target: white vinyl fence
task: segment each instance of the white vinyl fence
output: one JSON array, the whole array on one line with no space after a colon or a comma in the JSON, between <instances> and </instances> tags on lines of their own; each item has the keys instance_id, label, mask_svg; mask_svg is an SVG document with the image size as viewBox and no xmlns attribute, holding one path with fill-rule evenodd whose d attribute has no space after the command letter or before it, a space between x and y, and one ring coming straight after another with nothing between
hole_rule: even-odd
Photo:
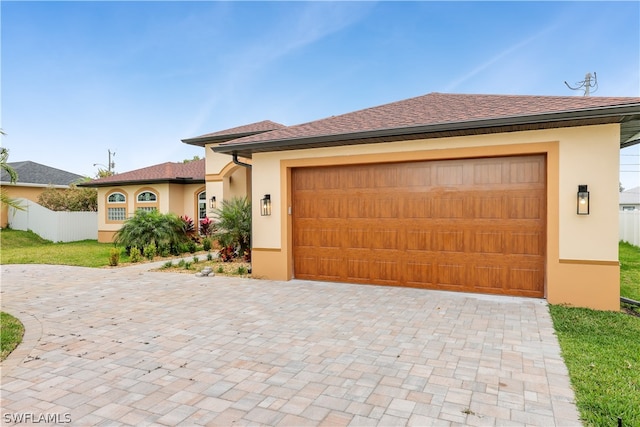
<instances>
[{"instance_id":1,"label":"white vinyl fence","mask_svg":"<svg viewBox=\"0 0 640 427\"><path fill-rule=\"evenodd\" d=\"M619 224L619 240L625 241L636 246L640 246L640 210L635 210L633 211L620 211Z\"/></svg>"},{"instance_id":2,"label":"white vinyl fence","mask_svg":"<svg viewBox=\"0 0 640 427\"><path fill-rule=\"evenodd\" d=\"M17 199L24 210L20 210L9 208L8 222L10 228L17 230L30 230L37 234L43 238L55 242L68 242L84 240L97 240L98 234L98 229L97 212L60 212L52 211L32 201L22 198Z\"/></svg>"}]
</instances>

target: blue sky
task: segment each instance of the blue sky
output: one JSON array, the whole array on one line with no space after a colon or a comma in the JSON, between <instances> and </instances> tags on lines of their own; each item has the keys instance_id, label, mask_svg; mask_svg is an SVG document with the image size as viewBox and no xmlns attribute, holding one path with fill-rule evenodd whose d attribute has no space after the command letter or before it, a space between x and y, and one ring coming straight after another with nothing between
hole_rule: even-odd
<instances>
[{"instance_id":1,"label":"blue sky","mask_svg":"<svg viewBox=\"0 0 640 427\"><path fill-rule=\"evenodd\" d=\"M433 92L540 95L578 95L563 84L580 82L587 72L597 72L600 96L640 96L640 2L296 2L172 2L6 1L0 2L1 36L1 127L6 133L1 144L10 149L10 161L30 160L83 175L94 176L98 169L93 163L107 164L109 150L113 151L117 172L204 155L204 150L181 143L181 139L267 119L292 125ZM622 170L640 171L640 151L637 146L622 151ZM640 185L640 173L622 172L621 179L625 188Z\"/></svg>"}]
</instances>

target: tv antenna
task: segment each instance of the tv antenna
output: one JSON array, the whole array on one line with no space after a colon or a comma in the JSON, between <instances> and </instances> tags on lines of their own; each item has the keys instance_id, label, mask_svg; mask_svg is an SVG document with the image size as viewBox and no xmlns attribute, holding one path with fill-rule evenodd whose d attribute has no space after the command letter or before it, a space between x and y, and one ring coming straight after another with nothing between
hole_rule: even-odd
<instances>
[{"instance_id":1,"label":"tv antenna","mask_svg":"<svg viewBox=\"0 0 640 427\"><path fill-rule=\"evenodd\" d=\"M583 96L589 96L591 92L595 92L598 87L596 71L592 75L591 73L587 73L584 80L576 83L577 87L571 87L566 81L564 82L567 87L572 90L584 90ZM593 87L593 91L589 90Z\"/></svg>"}]
</instances>

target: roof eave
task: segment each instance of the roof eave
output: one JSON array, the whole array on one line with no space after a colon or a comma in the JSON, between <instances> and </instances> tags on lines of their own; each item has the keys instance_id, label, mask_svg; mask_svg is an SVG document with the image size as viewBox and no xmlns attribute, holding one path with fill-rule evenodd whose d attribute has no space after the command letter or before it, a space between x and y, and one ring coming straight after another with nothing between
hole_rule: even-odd
<instances>
[{"instance_id":1,"label":"roof eave","mask_svg":"<svg viewBox=\"0 0 640 427\"><path fill-rule=\"evenodd\" d=\"M181 141L186 144L198 146L203 147L207 144L216 143L221 143L265 132L266 131L250 131L252 132L247 132L232 134L209 136L205 136L190 138L182 139Z\"/></svg>"},{"instance_id":2,"label":"roof eave","mask_svg":"<svg viewBox=\"0 0 640 427\"><path fill-rule=\"evenodd\" d=\"M78 187L98 188L103 187L113 187L129 185L138 185L161 184L169 183L170 184L190 184L205 183L205 178L170 178L166 179L158 179L136 180L126 180L95 183L97 182L90 182L77 184Z\"/></svg>"},{"instance_id":3,"label":"roof eave","mask_svg":"<svg viewBox=\"0 0 640 427\"><path fill-rule=\"evenodd\" d=\"M284 139L256 142L223 144L212 148L216 152L230 154L237 153L250 159L252 153L285 150L294 150L308 145L327 146L348 145L349 141L386 138L395 136L402 137L413 135L421 135L455 131L470 131L476 129L499 128L537 124L547 124L579 120L613 119L611 122L622 122L625 118L640 122L640 103L625 105L556 112L522 116L513 116L490 119L459 121L397 128L387 128L341 134L331 134L309 137ZM640 140L634 140L630 145L640 142Z\"/></svg>"}]
</instances>

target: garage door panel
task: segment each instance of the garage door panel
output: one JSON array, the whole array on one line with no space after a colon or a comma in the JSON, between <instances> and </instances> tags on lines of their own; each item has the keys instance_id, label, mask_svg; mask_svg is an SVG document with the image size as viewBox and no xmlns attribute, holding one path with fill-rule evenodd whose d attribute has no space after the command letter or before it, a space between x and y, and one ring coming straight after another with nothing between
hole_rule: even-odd
<instances>
[{"instance_id":1,"label":"garage door panel","mask_svg":"<svg viewBox=\"0 0 640 427\"><path fill-rule=\"evenodd\" d=\"M533 184L538 184L544 181L544 159L538 156L537 158L525 159L524 158L512 159L510 163L510 183L516 183L520 184L524 183Z\"/></svg>"},{"instance_id":2,"label":"garage door panel","mask_svg":"<svg viewBox=\"0 0 640 427\"><path fill-rule=\"evenodd\" d=\"M407 251L433 251L432 237L432 233L430 229L422 229L411 229L407 230L406 235L406 247Z\"/></svg>"},{"instance_id":3,"label":"garage door panel","mask_svg":"<svg viewBox=\"0 0 640 427\"><path fill-rule=\"evenodd\" d=\"M509 219L534 219L541 220L544 214L541 208L542 201L537 197L533 197L528 195L526 196L513 196L509 198L508 203Z\"/></svg>"},{"instance_id":4,"label":"garage door panel","mask_svg":"<svg viewBox=\"0 0 640 427\"><path fill-rule=\"evenodd\" d=\"M467 281L466 278L466 267L464 264L445 261L441 261L436 268L436 282L438 286L446 286L450 289L455 286L461 290L465 287Z\"/></svg>"},{"instance_id":5,"label":"garage door panel","mask_svg":"<svg viewBox=\"0 0 640 427\"><path fill-rule=\"evenodd\" d=\"M504 239L505 240L504 232L496 231L474 230L470 231L471 237L471 246L470 251L479 254L502 254L505 249Z\"/></svg>"},{"instance_id":6,"label":"garage door panel","mask_svg":"<svg viewBox=\"0 0 640 427\"><path fill-rule=\"evenodd\" d=\"M435 232L434 247L434 251L447 252L464 252L465 245L464 240L465 235L464 231L458 230L441 230Z\"/></svg>"},{"instance_id":7,"label":"garage door panel","mask_svg":"<svg viewBox=\"0 0 640 427\"><path fill-rule=\"evenodd\" d=\"M543 271L539 268L533 266L530 268L511 268L509 272L509 281L511 289L514 289L531 292L536 292L538 288L538 284L542 277Z\"/></svg>"},{"instance_id":8,"label":"garage door panel","mask_svg":"<svg viewBox=\"0 0 640 427\"><path fill-rule=\"evenodd\" d=\"M421 259L408 259L405 268L405 277L407 285L426 287L433 286L434 268L433 262L428 261Z\"/></svg>"},{"instance_id":9,"label":"garage door panel","mask_svg":"<svg viewBox=\"0 0 640 427\"><path fill-rule=\"evenodd\" d=\"M472 277L474 277L475 283L475 287L482 290L482 292L500 291L503 289L508 277L508 268L500 265L474 265L471 267L472 271Z\"/></svg>"},{"instance_id":10,"label":"garage door panel","mask_svg":"<svg viewBox=\"0 0 640 427\"><path fill-rule=\"evenodd\" d=\"M462 196L446 194L440 196L433 199L434 213L434 217L439 218L464 218L464 210L465 200Z\"/></svg>"},{"instance_id":11,"label":"garage door panel","mask_svg":"<svg viewBox=\"0 0 640 427\"><path fill-rule=\"evenodd\" d=\"M508 249L508 253L513 254L542 256L543 252L543 246L539 233L512 232L508 233L510 243Z\"/></svg>"},{"instance_id":12,"label":"garage door panel","mask_svg":"<svg viewBox=\"0 0 640 427\"><path fill-rule=\"evenodd\" d=\"M417 219L422 218L433 218L432 205L432 200L426 197L424 192L418 195L413 193L405 198L404 203L404 213L406 218L413 218Z\"/></svg>"},{"instance_id":13,"label":"garage door panel","mask_svg":"<svg viewBox=\"0 0 640 427\"><path fill-rule=\"evenodd\" d=\"M454 164L442 163L437 164L436 169L436 181L434 185L444 187L458 187L464 183L464 168L463 164L455 164L455 162L450 162Z\"/></svg>"},{"instance_id":14,"label":"garage door panel","mask_svg":"<svg viewBox=\"0 0 640 427\"><path fill-rule=\"evenodd\" d=\"M503 162L486 162L474 165L473 166L473 184L477 186L483 186L501 184L504 182L507 177Z\"/></svg>"},{"instance_id":15,"label":"garage door panel","mask_svg":"<svg viewBox=\"0 0 640 427\"><path fill-rule=\"evenodd\" d=\"M545 166L544 156L496 158L294 169L292 173L293 241L294 275L300 278L416 287L541 297L544 293L544 276L546 199Z\"/></svg>"}]
</instances>

